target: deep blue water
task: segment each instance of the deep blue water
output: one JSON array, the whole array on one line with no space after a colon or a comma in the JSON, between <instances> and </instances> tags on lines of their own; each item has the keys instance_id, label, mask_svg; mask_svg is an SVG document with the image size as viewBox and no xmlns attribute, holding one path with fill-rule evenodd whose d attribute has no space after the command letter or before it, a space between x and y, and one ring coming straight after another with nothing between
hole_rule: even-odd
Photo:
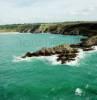
<instances>
[{"instance_id":1,"label":"deep blue water","mask_svg":"<svg viewBox=\"0 0 97 100\"><path fill-rule=\"evenodd\" d=\"M61 35L45 34L9 34L3 35L4 34L0 35L0 100L97 100L97 52L87 53L86 53L84 58L80 60L79 64L77 65L72 66L66 65L53 65L41 60L33 60L29 62L25 61L18 62L14 62L14 56L19 56L26 53L28 51L35 51L40 49L43 47L50 47L65 43L68 44L75 43L79 43L82 36L65 36ZM78 90L80 90L80 93L74 93Z\"/></svg>"}]
</instances>

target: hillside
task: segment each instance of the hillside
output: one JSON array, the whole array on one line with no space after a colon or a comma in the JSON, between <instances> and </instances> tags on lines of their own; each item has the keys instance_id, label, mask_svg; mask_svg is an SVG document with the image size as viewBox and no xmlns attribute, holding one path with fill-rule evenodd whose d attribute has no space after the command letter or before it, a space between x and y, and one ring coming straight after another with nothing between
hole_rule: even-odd
<instances>
[{"instance_id":1,"label":"hillside","mask_svg":"<svg viewBox=\"0 0 97 100\"><path fill-rule=\"evenodd\" d=\"M46 33L48 32L56 34L63 34L78 35L89 35L87 36L91 35L90 36L97 33L97 23L95 22L64 22L62 23L44 23L28 24L20 24L4 25L0 25L0 32L19 32L23 33L27 32L34 33L44 33L42 32Z\"/></svg>"}]
</instances>

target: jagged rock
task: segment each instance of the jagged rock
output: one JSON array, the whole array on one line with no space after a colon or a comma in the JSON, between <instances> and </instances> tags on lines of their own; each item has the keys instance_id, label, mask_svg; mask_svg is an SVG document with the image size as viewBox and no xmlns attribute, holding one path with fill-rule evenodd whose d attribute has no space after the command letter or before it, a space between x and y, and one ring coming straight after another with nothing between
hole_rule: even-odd
<instances>
[{"instance_id":1,"label":"jagged rock","mask_svg":"<svg viewBox=\"0 0 97 100\"><path fill-rule=\"evenodd\" d=\"M43 48L40 50L32 53L28 52L23 56L22 57L22 58L31 57L44 56L58 55L58 59L56 60L63 62L61 63L66 63L64 62L69 61L76 57L76 53L78 52L77 49L70 47L70 45L61 45L51 48Z\"/></svg>"},{"instance_id":2,"label":"jagged rock","mask_svg":"<svg viewBox=\"0 0 97 100\"><path fill-rule=\"evenodd\" d=\"M97 45L97 35L95 36L89 37L88 39L83 42L82 41L82 46L85 47L90 47L96 45Z\"/></svg>"},{"instance_id":3,"label":"jagged rock","mask_svg":"<svg viewBox=\"0 0 97 100\"><path fill-rule=\"evenodd\" d=\"M32 53L31 52L27 52L23 57L22 55L22 58L31 57L32 57Z\"/></svg>"},{"instance_id":4,"label":"jagged rock","mask_svg":"<svg viewBox=\"0 0 97 100\"><path fill-rule=\"evenodd\" d=\"M83 51L89 51L94 50L94 49L90 47L91 48L83 48Z\"/></svg>"}]
</instances>

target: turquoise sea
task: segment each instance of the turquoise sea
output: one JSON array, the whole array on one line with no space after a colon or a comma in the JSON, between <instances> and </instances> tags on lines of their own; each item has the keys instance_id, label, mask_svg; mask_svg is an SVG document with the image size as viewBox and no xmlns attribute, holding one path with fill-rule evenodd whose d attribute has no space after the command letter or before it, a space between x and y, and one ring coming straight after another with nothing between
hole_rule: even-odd
<instances>
[{"instance_id":1,"label":"turquoise sea","mask_svg":"<svg viewBox=\"0 0 97 100\"><path fill-rule=\"evenodd\" d=\"M0 100L97 100L97 52L95 51L90 52L86 52L84 56L79 62L79 64L73 65L53 65L44 61L40 59L34 59L30 61L22 61L14 62L15 57L21 56L22 55L29 51L35 51L40 49L44 47L52 47L61 44L70 44L79 43L81 38L84 38L81 36L68 36L49 34L21 34L23 33L17 34L3 34L4 33L0 34Z\"/></svg>"}]
</instances>

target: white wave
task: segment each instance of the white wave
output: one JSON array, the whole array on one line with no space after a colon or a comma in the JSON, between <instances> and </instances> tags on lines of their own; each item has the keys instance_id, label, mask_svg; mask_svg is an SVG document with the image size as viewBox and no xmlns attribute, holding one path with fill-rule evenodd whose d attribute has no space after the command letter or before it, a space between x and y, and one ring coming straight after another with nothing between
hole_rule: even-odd
<instances>
[{"instance_id":1,"label":"white wave","mask_svg":"<svg viewBox=\"0 0 97 100\"><path fill-rule=\"evenodd\" d=\"M97 52L97 46L95 46L91 47L95 50L92 50Z\"/></svg>"},{"instance_id":2,"label":"white wave","mask_svg":"<svg viewBox=\"0 0 97 100\"><path fill-rule=\"evenodd\" d=\"M50 56L45 56L33 57L29 57L23 58L19 56L17 57L18 56L14 56L14 58L13 62L19 62L24 61L29 62L33 60L34 59L38 60L42 60L53 65L56 65L61 64L61 61L57 61L58 55L54 55ZM79 63L80 59L83 58L83 54L84 55L82 50L80 48L79 50L79 54L78 52L77 56L74 61L66 62L65 66L66 65L70 65L73 66Z\"/></svg>"},{"instance_id":3,"label":"white wave","mask_svg":"<svg viewBox=\"0 0 97 100\"><path fill-rule=\"evenodd\" d=\"M92 48L94 49L89 51L84 51L81 49L77 50L79 51L77 54L77 56L74 61L70 61L68 62L67 60L66 65L74 66L75 65L79 65L80 64L80 60L85 58L85 56L89 55L87 54L92 54L93 52L97 52L97 46L93 46Z\"/></svg>"},{"instance_id":4,"label":"white wave","mask_svg":"<svg viewBox=\"0 0 97 100\"><path fill-rule=\"evenodd\" d=\"M58 59L57 55L54 55L50 56L41 56L42 59L49 63L53 64L54 65L61 64L61 61L57 61L57 57Z\"/></svg>"},{"instance_id":5,"label":"white wave","mask_svg":"<svg viewBox=\"0 0 97 100\"><path fill-rule=\"evenodd\" d=\"M83 91L81 90L83 89L77 88L75 91L75 95L80 96L82 96Z\"/></svg>"},{"instance_id":6,"label":"white wave","mask_svg":"<svg viewBox=\"0 0 97 100\"><path fill-rule=\"evenodd\" d=\"M92 56L90 55L96 52L97 52L97 46L93 46L90 48L94 49L89 51L84 51L85 56Z\"/></svg>"},{"instance_id":7,"label":"white wave","mask_svg":"<svg viewBox=\"0 0 97 100\"><path fill-rule=\"evenodd\" d=\"M28 57L24 58L18 57L15 56L13 62L27 61L28 62L32 61L33 59L42 60L54 65L62 64L61 63L61 61L57 61L57 57L58 59L57 55L53 55L51 56L46 56L32 57ZM82 49L78 49L79 53L78 51L76 58L75 56L75 60L69 61L66 62L65 65L74 66L78 66L80 64L80 60L86 58L84 57L88 54L92 54L91 53L96 51L97 53L97 46L95 46L91 47L95 50L87 51L83 51Z\"/></svg>"},{"instance_id":8,"label":"white wave","mask_svg":"<svg viewBox=\"0 0 97 100\"><path fill-rule=\"evenodd\" d=\"M42 60L43 60L54 65L61 64L61 61L58 62L57 59L57 55L53 55L51 56L45 56L33 57L29 57L23 58L14 56L14 58L13 62L18 62L25 61L29 62L33 60L33 59Z\"/></svg>"},{"instance_id":9,"label":"white wave","mask_svg":"<svg viewBox=\"0 0 97 100\"><path fill-rule=\"evenodd\" d=\"M23 58L19 56L17 57L18 56L14 56L13 62L17 62L26 61L28 62L31 61L32 58L30 57Z\"/></svg>"},{"instance_id":10,"label":"white wave","mask_svg":"<svg viewBox=\"0 0 97 100\"><path fill-rule=\"evenodd\" d=\"M66 65L74 66L75 65L79 65L80 64L80 60L85 57L83 56L85 55L83 50L81 49L79 49L76 57L75 56L75 60L69 61L66 62Z\"/></svg>"}]
</instances>

